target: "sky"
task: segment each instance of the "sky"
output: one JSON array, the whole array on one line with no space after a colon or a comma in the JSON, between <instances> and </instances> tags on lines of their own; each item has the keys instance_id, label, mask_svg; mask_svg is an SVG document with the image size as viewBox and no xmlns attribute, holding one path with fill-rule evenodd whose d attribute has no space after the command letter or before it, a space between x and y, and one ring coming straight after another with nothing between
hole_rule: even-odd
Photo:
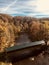
<instances>
[{"instance_id":1,"label":"sky","mask_svg":"<svg viewBox=\"0 0 49 65\"><path fill-rule=\"evenodd\" d=\"M49 17L49 0L0 0L0 13L9 14L13 16L25 16L38 17Z\"/></svg>"}]
</instances>

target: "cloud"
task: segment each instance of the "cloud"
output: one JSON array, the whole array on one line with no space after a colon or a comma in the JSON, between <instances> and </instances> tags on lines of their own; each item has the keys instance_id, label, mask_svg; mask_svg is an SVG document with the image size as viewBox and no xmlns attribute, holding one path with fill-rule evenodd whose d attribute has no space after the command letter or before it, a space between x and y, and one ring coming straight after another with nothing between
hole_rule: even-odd
<instances>
[{"instance_id":1,"label":"cloud","mask_svg":"<svg viewBox=\"0 0 49 65\"><path fill-rule=\"evenodd\" d=\"M29 16L40 17L38 16L42 17L46 17L49 16L49 0L0 0L0 13L5 13L10 14L14 16L14 15L25 16Z\"/></svg>"},{"instance_id":2,"label":"cloud","mask_svg":"<svg viewBox=\"0 0 49 65\"><path fill-rule=\"evenodd\" d=\"M8 5L8 6L1 8L0 7L0 12L5 12L9 10L9 8L15 4L17 0L15 0L15 1Z\"/></svg>"},{"instance_id":3,"label":"cloud","mask_svg":"<svg viewBox=\"0 0 49 65\"><path fill-rule=\"evenodd\" d=\"M3 11L6 11L12 6L16 3L16 0L10 4L6 7L5 8Z\"/></svg>"},{"instance_id":4,"label":"cloud","mask_svg":"<svg viewBox=\"0 0 49 65\"><path fill-rule=\"evenodd\" d=\"M36 7L37 5L36 10L38 12L40 12L44 15L49 15L49 0L37 0Z\"/></svg>"}]
</instances>

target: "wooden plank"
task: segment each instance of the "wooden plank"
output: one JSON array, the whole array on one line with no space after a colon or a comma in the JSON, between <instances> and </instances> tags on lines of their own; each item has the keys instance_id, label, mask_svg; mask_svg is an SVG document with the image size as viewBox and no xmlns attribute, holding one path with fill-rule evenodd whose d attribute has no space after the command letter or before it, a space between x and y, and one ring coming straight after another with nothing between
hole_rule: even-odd
<instances>
[{"instance_id":1,"label":"wooden plank","mask_svg":"<svg viewBox=\"0 0 49 65\"><path fill-rule=\"evenodd\" d=\"M38 41L26 44L27 43L21 44L23 45L18 45L11 47L5 49L7 53L8 52L15 51L16 50L20 50L21 49L30 47L40 45L45 45L45 43L42 39L42 41Z\"/></svg>"}]
</instances>

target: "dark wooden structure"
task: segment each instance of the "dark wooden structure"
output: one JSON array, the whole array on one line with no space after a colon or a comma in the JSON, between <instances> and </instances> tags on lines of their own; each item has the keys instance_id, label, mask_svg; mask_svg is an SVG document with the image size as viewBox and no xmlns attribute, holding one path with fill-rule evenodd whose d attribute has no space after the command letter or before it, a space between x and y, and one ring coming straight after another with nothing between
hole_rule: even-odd
<instances>
[{"instance_id":1,"label":"dark wooden structure","mask_svg":"<svg viewBox=\"0 0 49 65\"><path fill-rule=\"evenodd\" d=\"M0 61L4 61L7 60L8 62L12 62L13 63L26 58L28 57L35 56L42 52L45 48L45 43L42 39L42 41L38 41L26 44L18 45L8 48L6 48L4 52L0 53Z\"/></svg>"}]
</instances>

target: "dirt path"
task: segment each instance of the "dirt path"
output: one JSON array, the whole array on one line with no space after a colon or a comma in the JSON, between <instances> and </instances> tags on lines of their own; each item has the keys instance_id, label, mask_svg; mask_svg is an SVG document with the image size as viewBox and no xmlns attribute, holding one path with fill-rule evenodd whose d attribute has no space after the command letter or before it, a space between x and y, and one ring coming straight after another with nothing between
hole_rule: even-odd
<instances>
[{"instance_id":1,"label":"dirt path","mask_svg":"<svg viewBox=\"0 0 49 65\"><path fill-rule=\"evenodd\" d=\"M29 43L31 42L27 34L26 33L22 33L16 42L18 46L19 45Z\"/></svg>"}]
</instances>

